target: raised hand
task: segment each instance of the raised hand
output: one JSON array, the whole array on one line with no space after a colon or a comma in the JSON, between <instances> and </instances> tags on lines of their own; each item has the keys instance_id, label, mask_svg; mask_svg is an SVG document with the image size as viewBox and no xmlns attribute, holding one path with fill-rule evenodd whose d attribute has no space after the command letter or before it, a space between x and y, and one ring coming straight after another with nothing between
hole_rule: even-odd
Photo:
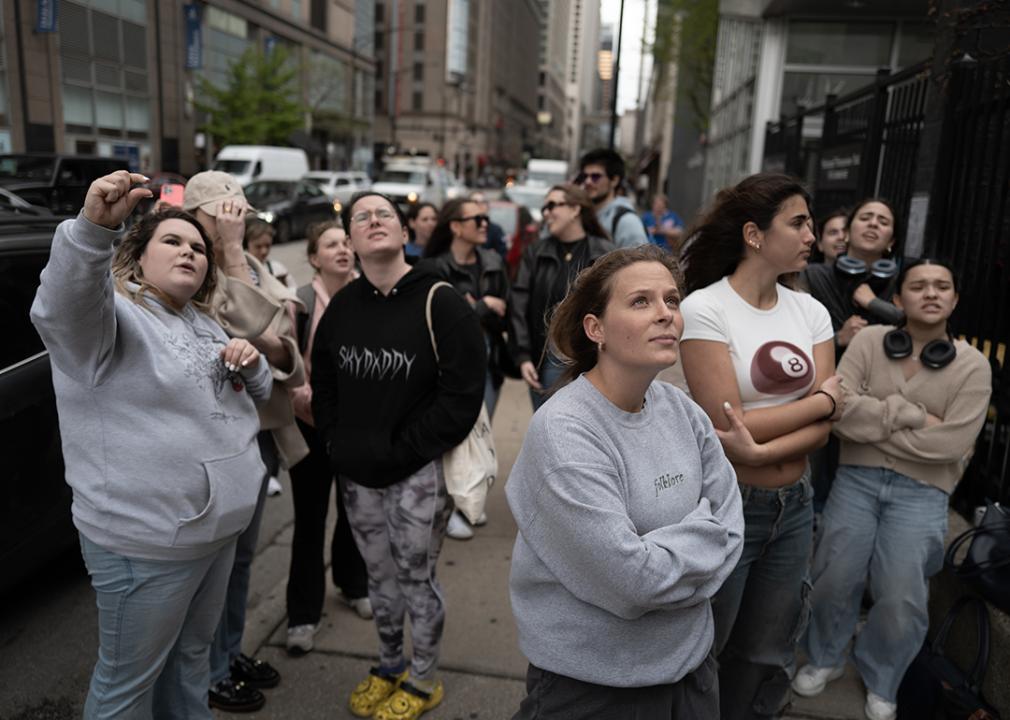
<instances>
[{"instance_id":1,"label":"raised hand","mask_svg":"<svg viewBox=\"0 0 1010 720\"><path fill-rule=\"evenodd\" d=\"M142 199L152 196L152 192L146 188L140 187L131 189L131 185L148 183L150 179L141 174L120 170L93 181L86 194L83 209L83 216L92 223L112 229L118 228Z\"/></svg>"}]
</instances>

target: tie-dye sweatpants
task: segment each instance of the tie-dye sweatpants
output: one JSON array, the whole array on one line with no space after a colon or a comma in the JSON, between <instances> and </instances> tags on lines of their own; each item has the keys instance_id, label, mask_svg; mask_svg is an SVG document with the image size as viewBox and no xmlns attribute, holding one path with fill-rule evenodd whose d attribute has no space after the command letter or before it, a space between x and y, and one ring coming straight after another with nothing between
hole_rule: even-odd
<instances>
[{"instance_id":1,"label":"tie-dye sweatpants","mask_svg":"<svg viewBox=\"0 0 1010 720\"><path fill-rule=\"evenodd\" d=\"M384 489L368 488L342 477L345 504L353 535L367 567L369 596L380 641L380 667L388 668L400 667L404 660L403 642L405 613L410 612L412 650L411 677L422 682L431 680L436 671L445 614L444 601L436 576L436 565L453 505L447 492L440 459L430 463L402 481Z\"/></svg>"}]
</instances>

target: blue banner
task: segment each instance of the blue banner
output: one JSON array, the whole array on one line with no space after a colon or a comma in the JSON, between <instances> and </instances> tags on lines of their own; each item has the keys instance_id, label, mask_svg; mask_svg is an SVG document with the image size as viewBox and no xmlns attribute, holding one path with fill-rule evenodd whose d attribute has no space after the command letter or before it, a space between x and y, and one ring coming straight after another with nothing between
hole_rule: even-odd
<instances>
[{"instance_id":1,"label":"blue banner","mask_svg":"<svg viewBox=\"0 0 1010 720\"><path fill-rule=\"evenodd\" d=\"M184 6L185 22L185 40L186 54L185 69L200 69L202 65L201 9L199 3L193 2Z\"/></svg>"},{"instance_id":2,"label":"blue banner","mask_svg":"<svg viewBox=\"0 0 1010 720\"><path fill-rule=\"evenodd\" d=\"M58 3L57 0L37 0L37 14L35 32L40 33L53 33L57 32Z\"/></svg>"}]
</instances>

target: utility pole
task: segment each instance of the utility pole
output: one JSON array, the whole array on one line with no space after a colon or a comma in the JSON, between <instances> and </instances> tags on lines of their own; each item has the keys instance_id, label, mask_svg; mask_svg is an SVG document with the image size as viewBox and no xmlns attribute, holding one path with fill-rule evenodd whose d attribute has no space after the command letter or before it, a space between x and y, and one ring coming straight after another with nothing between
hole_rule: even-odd
<instances>
[{"instance_id":1,"label":"utility pole","mask_svg":"<svg viewBox=\"0 0 1010 720\"><path fill-rule=\"evenodd\" d=\"M617 110L620 64L621 45L623 25L623 20L624 0L621 1L618 27L617 44L617 48L614 65L613 78L613 93L611 109L611 117L608 147L612 150L615 148L615 137L617 121Z\"/></svg>"}]
</instances>

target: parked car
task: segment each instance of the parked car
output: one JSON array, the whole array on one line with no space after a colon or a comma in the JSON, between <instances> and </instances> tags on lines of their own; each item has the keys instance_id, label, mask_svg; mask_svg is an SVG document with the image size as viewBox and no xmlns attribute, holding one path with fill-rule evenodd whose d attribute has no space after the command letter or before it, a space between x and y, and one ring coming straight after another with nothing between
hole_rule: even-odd
<instances>
[{"instance_id":1,"label":"parked car","mask_svg":"<svg viewBox=\"0 0 1010 720\"><path fill-rule=\"evenodd\" d=\"M0 593L6 593L31 572L45 567L55 556L77 545L77 533L71 518L71 491L64 478L64 468L49 356L29 318L29 310L38 286L40 273L48 261L52 237L59 218L26 216L0 210L0 327L4 340L0 345L0 450L4 468L0 495Z\"/></svg>"},{"instance_id":2,"label":"parked car","mask_svg":"<svg viewBox=\"0 0 1010 720\"><path fill-rule=\"evenodd\" d=\"M372 185L371 181L366 173L358 171L313 171L306 174L302 179L317 185L334 203L334 212L339 213L355 193L370 189Z\"/></svg>"},{"instance_id":3,"label":"parked car","mask_svg":"<svg viewBox=\"0 0 1010 720\"><path fill-rule=\"evenodd\" d=\"M314 183L304 180L296 181L264 181L251 183L243 189L247 199L256 209L260 218L273 225L276 230L276 241L280 243L304 237L310 224L336 218L332 200Z\"/></svg>"},{"instance_id":4,"label":"parked car","mask_svg":"<svg viewBox=\"0 0 1010 720\"><path fill-rule=\"evenodd\" d=\"M19 196L8 190L0 188L0 211L21 215L30 216L48 216L52 215L49 209L45 207L29 203Z\"/></svg>"},{"instance_id":5,"label":"parked car","mask_svg":"<svg viewBox=\"0 0 1010 720\"><path fill-rule=\"evenodd\" d=\"M309 171L308 158L304 150L299 148L249 145L230 145L221 149L217 155L212 169L230 173L243 187L255 181L296 181Z\"/></svg>"},{"instance_id":6,"label":"parked car","mask_svg":"<svg viewBox=\"0 0 1010 720\"><path fill-rule=\"evenodd\" d=\"M118 170L129 170L126 159L106 157L41 154L0 154L0 186L16 194L29 203L45 207L57 215L75 215L82 207L87 188L94 179Z\"/></svg>"}]
</instances>

